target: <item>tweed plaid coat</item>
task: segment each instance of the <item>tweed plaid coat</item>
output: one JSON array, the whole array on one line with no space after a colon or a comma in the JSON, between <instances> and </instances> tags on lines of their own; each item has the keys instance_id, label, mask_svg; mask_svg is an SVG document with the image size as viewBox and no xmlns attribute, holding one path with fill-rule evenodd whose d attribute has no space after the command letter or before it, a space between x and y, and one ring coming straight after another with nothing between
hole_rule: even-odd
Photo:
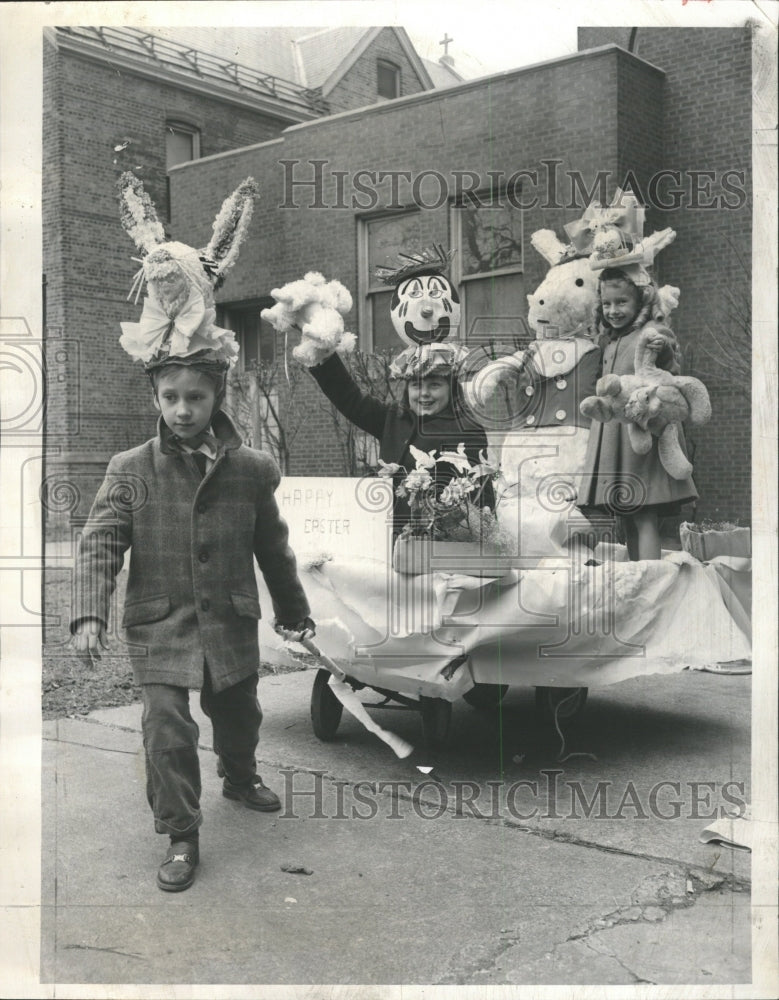
<instances>
[{"instance_id":1,"label":"tweed plaid coat","mask_svg":"<svg viewBox=\"0 0 779 1000\"><path fill-rule=\"evenodd\" d=\"M202 686L204 658L216 692L227 688L256 670L259 664L258 623L261 614L254 568L255 557L268 587L277 620L295 624L309 614L309 605L298 577L294 555L288 544L288 532L273 495L281 479L278 467L269 455L243 446L228 416L218 411L211 424L218 443L217 459L202 480L192 455L183 453L171 440L171 433L160 417L157 438L112 457L84 530L78 554L72 630L80 618L93 617L107 624L112 593L127 550L132 549L123 618L128 642L139 647L132 651L135 679L138 684L160 683L195 688Z\"/></svg>"}]
</instances>

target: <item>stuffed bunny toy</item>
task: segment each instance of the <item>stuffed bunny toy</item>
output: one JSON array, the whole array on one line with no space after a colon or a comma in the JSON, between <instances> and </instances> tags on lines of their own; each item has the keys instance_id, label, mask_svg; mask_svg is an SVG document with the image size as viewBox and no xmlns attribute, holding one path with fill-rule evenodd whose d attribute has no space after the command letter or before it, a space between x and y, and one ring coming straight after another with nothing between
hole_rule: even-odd
<instances>
[{"instance_id":1,"label":"stuffed bunny toy","mask_svg":"<svg viewBox=\"0 0 779 1000\"><path fill-rule=\"evenodd\" d=\"M345 332L343 317L352 309L352 297L346 287L336 280L327 281L319 272L309 272L303 278L272 289L271 294L277 300L275 306L262 310L261 317L285 335L293 330L301 332L301 341L292 351L293 357L308 367L316 366L336 351L343 354L350 353L354 348L357 339L353 334Z\"/></svg>"},{"instance_id":2,"label":"stuffed bunny toy","mask_svg":"<svg viewBox=\"0 0 779 1000\"><path fill-rule=\"evenodd\" d=\"M662 465L671 477L682 480L691 474L692 466L679 444L679 427L684 420L699 426L711 418L711 406L707 390L703 383L695 377L674 375L656 366L657 350L652 344L658 334L669 338L671 333L658 324L647 324L639 337L635 352L635 375L608 374L598 380L595 395L587 397L581 402L581 413L601 422L615 420L626 424L631 445L637 454L648 454L655 436L658 440L658 454Z\"/></svg>"}]
</instances>

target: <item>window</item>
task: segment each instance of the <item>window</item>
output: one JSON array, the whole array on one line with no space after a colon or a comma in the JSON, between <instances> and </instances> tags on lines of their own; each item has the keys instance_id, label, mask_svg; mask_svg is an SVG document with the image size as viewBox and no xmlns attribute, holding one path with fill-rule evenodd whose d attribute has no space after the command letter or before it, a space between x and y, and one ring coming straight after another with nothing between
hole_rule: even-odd
<instances>
[{"instance_id":1,"label":"window","mask_svg":"<svg viewBox=\"0 0 779 1000\"><path fill-rule=\"evenodd\" d=\"M380 59L377 62L377 92L380 97L387 99L393 99L400 96L400 68L396 65L386 60Z\"/></svg>"},{"instance_id":2,"label":"window","mask_svg":"<svg viewBox=\"0 0 779 1000\"><path fill-rule=\"evenodd\" d=\"M392 287L378 281L375 276L377 266L397 267L399 253L417 251L433 243L448 243L446 212L423 211L415 210L359 220L359 238L360 245L359 316L360 348L366 352L390 350L396 353L406 345L401 342L393 326L390 314Z\"/></svg>"},{"instance_id":3,"label":"window","mask_svg":"<svg viewBox=\"0 0 779 1000\"><path fill-rule=\"evenodd\" d=\"M272 367L264 367L256 376L250 375L243 379L228 379L226 407L245 442L254 447L267 449L285 464L277 450L280 438L277 417L279 411L278 372ZM272 326L261 319L261 310L276 303L270 296L255 300L217 305L217 325L233 331L240 348L236 373L251 372L259 365L272 366L276 359L275 345L276 332Z\"/></svg>"},{"instance_id":4,"label":"window","mask_svg":"<svg viewBox=\"0 0 779 1000\"><path fill-rule=\"evenodd\" d=\"M200 134L198 129L182 123L168 122L165 129L166 139L166 170L183 163L199 158L200 152Z\"/></svg>"},{"instance_id":5,"label":"window","mask_svg":"<svg viewBox=\"0 0 779 1000\"><path fill-rule=\"evenodd\" d=\"M454 205L452 209L452 226L458 251L454 260L454 279L459 288L462 308L461 329L466 343L474 345L492 340L512 341L518 338L528 341L526 322L526 297L523 276L523 236L522 213L496 198L492 200L485 194L481 204Z\"/></svg>"},{"instance_id":6,"label":"window","mask_svg":"<svg viewBox=\"0 0 779 1000\"><path fill-rule=\"evenodd\" d=\"M200 134L197 128L181 123L167 122L165 128L166 150L166 171L177 165L199 158L200 152ZM166 176L167 214L167 220L171 221L171 203L170 180Z\"/></svg>"},{"instance_id":7,"label":"window","mask_svg":"<svg viewBox=\"0 0 779 1000\"><path fill-rule=\"evenodd\" d=\"M217 305L217 325L233 331L240 346L238 365L241 370L248 370L259 363L273 364L275 357L276 330L261 318L261 309L273 307L275 300L268 296L260 299L243 302Z\"/></svg>"}]
</instances>

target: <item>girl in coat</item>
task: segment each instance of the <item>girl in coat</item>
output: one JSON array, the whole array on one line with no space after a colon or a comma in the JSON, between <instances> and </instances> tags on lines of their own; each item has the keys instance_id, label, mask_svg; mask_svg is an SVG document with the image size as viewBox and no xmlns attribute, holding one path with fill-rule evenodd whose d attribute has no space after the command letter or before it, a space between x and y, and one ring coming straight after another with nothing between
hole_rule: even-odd
<instances>
[{"instance_id":1,"label":"girl in coat","mask_svg":"<svg viewBox=\"0 0 779 1000\"><path fill-rule=\"evenodd\" d=\"M486 454L488 442L484 429L469 417L462 404L456 370L468 352L455 344L432 343L405 350L393 363L392 374L406 383L400 403L386 403L361 391L337 354L333 354L321 363L309 369L325 395L347 419L379 440L379 457L383 463L400 466L393 478L393 487L397 487L407 473L415 467L411 445L425 452L455 451L460 443L464 444L466 455L473 466L479 464L481 455ZM407 499L394 493L393 508L393 536L399 535L410 516ZM440 464L435 468L438 475L436 487L443 487L456 473L455 468ZM494 496L491 484L487 484L479 500L483 506L494 507Z\"/></svg>"},{"instance_id":2,"label":"girl in coat","mask_svg":"<svg viewBox=\"0 0 779 1000\"><path fill-rule=\"evenodd\" d=\"M673 479L660 463L656 438L648 454L639 455L632 449L626 424L615 421L603 423L593 419L578 500L579 508L618 516L622 522L630 560L659 559L661 555L659 518L677 513L681 505L698 498L692 478ZM674 374L679 372L678 342L670 329L655 285L644 268L635 263L621 267L607 267L600 272L599 303L596 311L603 351L602 374L633 375L636 344L644 327L651 322L654 330L648 346L657 352L656 365Z\"/></svg>"}]
</instances>

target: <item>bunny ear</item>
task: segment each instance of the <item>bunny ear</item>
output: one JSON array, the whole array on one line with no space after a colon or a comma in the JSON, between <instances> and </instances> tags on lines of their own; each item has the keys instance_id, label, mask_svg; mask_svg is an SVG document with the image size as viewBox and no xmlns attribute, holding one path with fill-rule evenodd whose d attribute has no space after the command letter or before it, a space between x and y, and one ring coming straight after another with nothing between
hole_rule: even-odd
<instances>
[{"instance_id":1,"label":"bunny ear","mask_svg":"<svg viewBox=\"0 0 779 1000\"><path fill-rule=\"evenodd\" d=\"M208 268L213 277L218 280L223 278L236 262L240 246L245 236L252 216L254 200L259 196L259 189L253 178L249 177L225 200L213 224L213 235L208 245L203 251L203 255L213 266Z\"/></svg>"},{"instance_id":2,"label":"bunny ear","mask_svg":"<svg viewBox=\"0 0 779 1000\"><path fill-rule=\"evenodd\" d=\"M566 247L559 239L553 230L542 229L537 231L532 234L530 240L533 247L546 259L549 264L553 266L560 262L566 252Z\"/></svg>"},{"instance_id":3,"label":"bunny ear","mask_svg":"<svg viewBox=\"0 0 779 1000\"><path fill-rule=\"evenodd\" d=\"M120 197L120 212L121 224L138 248L146 253L165 241L165 234L163 226L159 220L154 206L141 181L132 172L124 172L119 179Z\"/></svg>"},{"instance_id":4,"label":"bunny ear","mask_svg":"<svg viewBox=\"0 0 779 1000\"><path fill-rule=\"evenodd\" d=\"M675 229L667 228L662 230L658 231L643 239L644 260L643 262L645 266L650 266L658 252L673 242L676 236Z\"/></svg>"}]
</instances>

